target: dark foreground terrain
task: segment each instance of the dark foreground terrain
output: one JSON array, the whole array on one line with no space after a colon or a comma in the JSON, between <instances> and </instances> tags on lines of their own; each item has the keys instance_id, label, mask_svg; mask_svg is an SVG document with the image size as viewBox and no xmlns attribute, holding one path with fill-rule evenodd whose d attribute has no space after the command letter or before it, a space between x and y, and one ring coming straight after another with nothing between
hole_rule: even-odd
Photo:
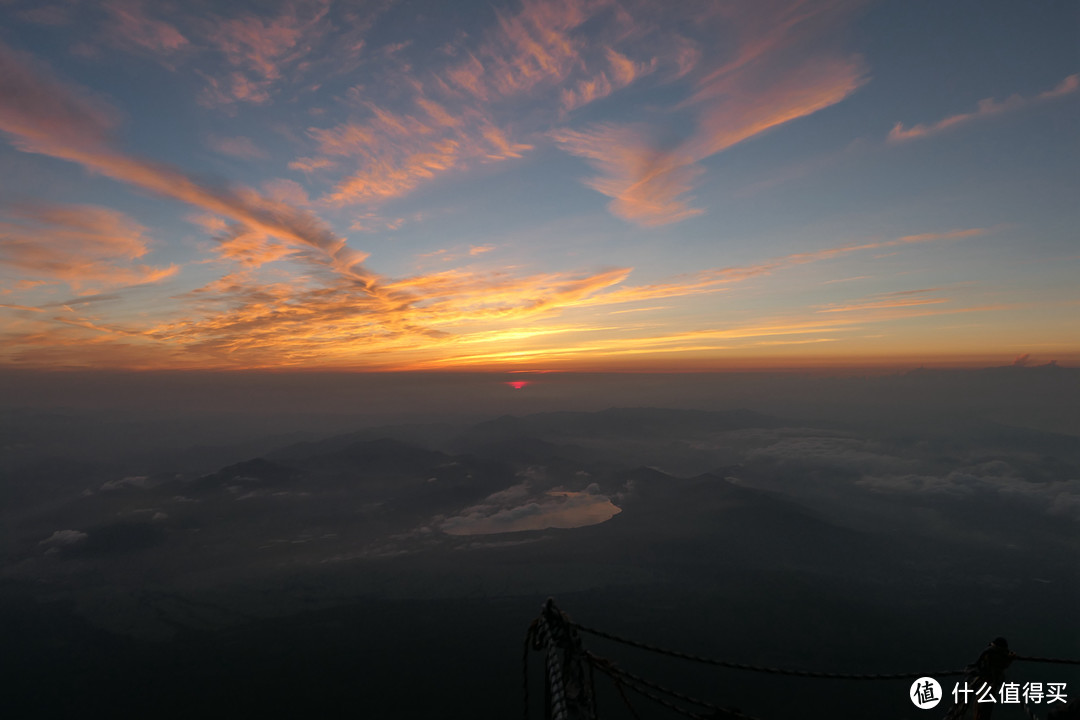
<instances>
[{"instance_id":1,"label":"dark foreground terrain","mask_svg":"<svg viewBox=\"0 0 1080 720\"><path fill-rule=\"evenodd\" d=\"M1008 423L995 408L946 413L927 401L925 414L908 408L870 414L851 406L811 415L793 405L791 413L732 410L626 408L361 427L338 433L303 428L207 443L181 421L153 425L124 416L14 408L4 411L0 625L3 629L2 717L510 717L522 712L522 637L549 594L575 621L651 643L746 663L863 673L960 669L1000 634L1022 655L1080 656L1080 535L1080 437L1042 422ZM703 667L585 636L586 647L633 672L760 718L930 717L907 701L908 681L809 680ZM1016 663L1009 680L1063 682L1080 695L1076 667ZM597 677L602 717L633 717L608 680ZM541 657L531 657L534 712L541 713ZM635 696L630 699L640 717L675 717ZM999 708L994 720L1025 717L1015 705ZM150 438L122 453L123 438ZM1068 374L1061 397L1076 390Z\"/></svg>"}]
</instances>

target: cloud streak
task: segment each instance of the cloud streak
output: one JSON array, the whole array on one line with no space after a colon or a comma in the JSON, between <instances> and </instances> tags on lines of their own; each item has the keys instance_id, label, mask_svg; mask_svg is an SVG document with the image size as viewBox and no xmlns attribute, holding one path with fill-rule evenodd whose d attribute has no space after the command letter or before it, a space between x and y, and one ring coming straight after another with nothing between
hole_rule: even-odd
<instances>
[{"instance_id":1,"label":"cloud streak","mask_svg":"<svg viewBox=\"0 0 1080 720\"><path fill-rule=\"evenodd\" d=\"M294 70L300 61L310 54L329 30L326 21L330 6L329 0L318 0L314 2L285 2L279 14L268 16L246 13L219 19L206 28L206 42L220 53L231 70L226 74L206 75L207 85L201 98L202 103L211 106L228 105L239 102L262 104L269 102L276 86L283 81L286 69Z\"/></svg>"},{"instance_id":2,"label":"cloud streak","mask_svg":"<svg viewBox=\"0 0 1080 720\"><path fill-rule=\"evenodd\" d=\"M331 165L333 158L348 158L359 164L359 170L339 181L323 201L332 206L378 203L405 195L424 182L452 169L464 167L469 161L487 161L517 158L532 146L513 142L483 114L467 107L461 114L452 114L438 103L418 94L414 99L417 113L396 113L371 103L366 105L371 117L365 122L347 122L331 128L310 128L309 135L317 142L320 158L297 161L294 169L309 170Z\"/></svg>"},{"instance_id":3,"label":"cloud streak","mask_svg":"<svg viewBox=\"0 0 1080 720\"><path fill-rule=\"evenodd\" d=\"M350 248L317 218L286 203L269 199L245 187L216 187L194 179L178 169L125 154L113 148L108 136L115 124L113 115L79 93L31 67L29 60L0 45L0 130L8 134L18 149L72 161L93 172L225 217L287 243L316 250L322 262L339 272L366 285L369 291L375 292L376 277L363 267L364 254Z\"/></svg>"},{"instance_id":4,"label":"cloud streak","mask_svg":"<svg viewBox=\"0 0 1080 720\"><path fill-rule=\"evenodd\" d=\"M649 227L673 223L700 214L704 211L688 206L693 199L687 196L693 186L693 180L704 171L685 158L653 149L641 130L610 125L596 125L585 131L562 130L550 133L550 137L566 151L588 160L601 174L584 182L587 186L611 198L608 208L617 217Z\"/></svg>"},{"instance_id":5,"label":"cloud streak","mask_svg":"<svg viewBox=\"0 0 1080 720\"><path fill-rule=\"evenodd\" d=\"M803 17L796 2L775 17L773 22L744 28L750 36L735 58L714 69L698 81L697 91L682 108L694 112L696 128L690 135L672 147L664 147L651 138L647 128L598 124L584 130L555 130L548 135L567 152L587 159L601 174L586 181L587 186L613 199L608 208L616 216L647 228L674 223L702 214L703 210L692 207L694 183L704 171L700 162L768 131L830 107L846 99L867 81L864 66L858 57L838 57L826 54L799 58L796 63L787 53L791 27L819 14L816 10ZM611 83L604 86L584 85L577 91L564 91L564 106L571 110L583 96L598 97L611 92ZM747 22L745 18L720 17L724 20ZM713 17L703 17L701 22L714 21Z\"/></svg>"},{"instance_id":6,"label":"cloud streak","mask_svg":"<svg viewBox=\"0 0 1080 720\"><path fill-rule=\"evenodd\" d=\"M978 102L977 109L971 112L952 115L930 124L918 124L906 129L900 121L894 125L887 138L890 143L899 143L932 136L944 131L985 118L1017 110L1035 103L1056 99L1075 93L1080 87L1080 75L1074 74L1065 78L1054 88L1028 98L1018 95L1012 95L1001 102L989 97Z\"/></svg>"},{"instance_id":7,"label":"cloud streak","mask_svg":"<svg viewBox=\"0 0 1080 720\"><path fill-rule=\"evenodd\" d=\"M138 0L112 0L101 5L107 14L106 33L113 43L119 46L137 48L159 54L170 54L189 46L190 42L178 29L169 23L153 17L146 13L143 3Z\"/></svg>"},{"instance_id":8,"label":"cloud streak","mask_svg":"<svg viewBox=\"0 0 1080 720\"><path fill-rule=\"evenodd\" d=\"M98 288L159 282L175 275L178 269L175 265L158 267L131 262L145 256L149 250L144 234L145 228L119 212L97 206L39 205L9 208L0 222L0 266L17 271L20 277L65 283L76 291Z\"/></svg>"}]
</instances>

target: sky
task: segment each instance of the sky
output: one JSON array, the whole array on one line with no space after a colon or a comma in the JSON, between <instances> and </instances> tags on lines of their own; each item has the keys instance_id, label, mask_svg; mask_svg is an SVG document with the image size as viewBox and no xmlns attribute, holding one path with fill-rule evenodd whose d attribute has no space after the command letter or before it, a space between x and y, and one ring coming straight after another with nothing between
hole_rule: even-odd
<instances>
[{"instance_id":1,"label":"sky","mask_svg":"<svg viewBox=\"0 0 1080 720\"><path fill-rule=\"evenodd\" d=\"M664 3L633 0L530 0L526 2L140 2L136 0L0 0L0 368L129 370L341 370L654 371L1080 362L1080 258L1077 167L1078 11L1074 3L785 1Z\"/></svg>"}]
</instances>

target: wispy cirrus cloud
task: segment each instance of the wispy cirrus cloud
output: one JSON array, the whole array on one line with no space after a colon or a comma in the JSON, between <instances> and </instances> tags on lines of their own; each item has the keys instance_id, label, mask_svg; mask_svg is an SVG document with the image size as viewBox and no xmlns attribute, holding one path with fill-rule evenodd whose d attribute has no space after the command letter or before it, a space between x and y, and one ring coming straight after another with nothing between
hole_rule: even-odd
<instances>
[{"instance_id":1,"label":"wispy cirrus cloud","mask_svg":"<svg viewBox=\"0 0 1080 720\"><path fill-rule=\"evenodd\" d=\"M377 296L342 274L305 272L300 275L266 268L279 252L295 252L297 248L216 220L203 219L207 230L218 233L221 255L237 261L241 269L182 296L183 317L147 326L120 325L79 315L66 316L10 340L9 351L23 361L46 362L58 346L92 342L95 350L83 358L91 364L114 348L113 361L142 366L156 362L169 366L236 367L313 366L383 368L427 368L480 366L541 361L558 365L583 361L712 352L754 344L784 345L831 341L838 333L899 318L989 309L903 304L904 292L853 303L849 312L821 314L712 328L654 333L620 323L617 327L560 321L565 314L588 309L722 292L739 283L799 265L890 247L976 236L984 231L973 229L876 240L779 257L758 264L713 269L647 285L629 285L630 268L616 268L590 273L524 273L460 268L396 279L382 278Z\"/></svg>"},{"instance_id":2,"label":"wispy cirrus cloud","mask_svg":"<svg viewBox=\"0 0 1080 720\"><path fill-rule=\"evenodd\" d=\"M971 112L952 115L930 124L919 124L906 128L899 122L894 125L887 138L890 143L903 142L926 137L984 118L1020 109L1029 105L1066 96L1080 90L1080 75L1074 74L1066 77L1055 87L1031 97L1013 95L1001 101L989 97L978 102L977 109Z\"/></svg>"},{"instance_id":3,"label":"wispy cirrus cloud","mask_svg":"<svg viewBox=\"0 0 1080 720\"><path fill-rule=\"evenodd\" d=\"M840 303L832 303L817 310L822 313L842 313L901 308L908 308L921 306L945 304L951 302L951 298L930 296L930 293L938 292L941 288L924 288L918 289L878 294L852 302Z\"/></svg>"},{"instance_id":4,"label":"wispy cirrus cloud","mask_svg":"<svg viewBox=\"0 0 1080 720\"><path fill-rule=\"evenodd\" d=\"M627 87L637 79L656 70L658 63L655 57L648 63L635 62L628 57L611 48L606 48L608 68L589 78L578 81L574 87L561 90L561 99L563 110L568 112L602 98L606 97L616 91Z\"/></svg>"},{"instance_id":5,"label":"wispy cirrus cloud","mask_svg":"<svg viewBox=\"0 0 1080 720\"><path fill-rule=\"evenodd\" d=\"M496 97L512 95L530 90L540 83L555 83L565 78L579 61L583 40L572 36L571 32L606 4L590 0L556 0L552 2L525 0L520 11L512 14L497 10L497 25L474 55L470 53L466 60L448 69L446 78L456 87L483 101Z\"/></svg>"},{"instance_id":6,"label":"wispy cirrus cloud","mask_svg":"<svg viewBox=\"0 0 1080 720\"><path fill-rule=\"evenodd\" d=\"M316 141L321 158L348 158L360 166L357 170L341 179L323 200L334 206L377 203L407 194L423 182L449 170L462 167L471 161L487 161L521 157L521 153L532 146L513 142L482 113L466 107L454 115L438 103L418 93L414 99L416 113L396 113L373 104L366 105L370 116L366 122L346 122L330 128L310 128L309 135ZM296 165L296 169L315 169L324 162L320 159Z\"/></svg>"},{"instance_id":7,"label":"wispy cirrus cloud","mask_svg":"<svg viewBox=\"0 0 1080 720\"><path fill-rule=\"evenodd\" d=\"M549 322L573 310L621 305L660 298L675 298L727 291L732 285L800 265L878 249L977 236L982 230L971 230L911 235L789 255L755 265L713 269L649 285L627 285L631 269L620 268L594 273L513 274L508 272L457 269L385 281L384 290L396 301L391 311L342 280L317 283L269 282L241 274L227 277L193 294L201 309L198 317L146 331L155 340L182 345L205 357L252 366L316 362L344 366L362 361L367 367L400 366L405 357L414 368L452 367L538 360L558 362L586 357L608 358L718 350L751 342L792 343L814 342L854 327L905 317L984 310L991 308L932 308L901 305L902 300L875 297L858 310L824 319L820 317L787 318L707 330L619 335L625 329ZM523 341L558 337L557 341L530 348L520 346ZM568 342L567 334L584 334L590 339ZM477 343L502 348L476 353Z\"/></svg>"},{"instance_id":8,"label":"wispy cirrus cloud","mask_svg":"<svg viewBox=\"0 0 1080 720\"><path fill-rule=\"evenodd\" d=\"M581 305L600 304L610 304L720 292L733 284L756 278L767 276L786 269L808 264L842 258L853 254L888 248L978 237L990 231L983 228L968 228L948 232L912 234L895 238L856 243L800 253L789 254L748 265L713 268L675 277L667 282L636 286L616 288L600 297L584 300Z\"/></svg>"},{"instance_id":9,"label":"wispy cirrus cloud","mask_svg":"<svg viewBox=\"0 0 1080 720\"><path fill-rule=\"evenodd\" d=\"M0 270L7 268L14 270L23 278L65 283L75 291L158 282L175 275L178 269L175 265L160 267L134 263L149 252L145 228L118 211L96 206L54 205L37 204L7 207L0 216Z\"/></svg>"},{"instance_id":10,"label":"wispy cirrus cloud","mask_svg":"<svg viewBox=\"0 0 1080 720\"><path fill-rule=\"evenodd\" d=\"M695 115L695 130L679 142L659 144L646 128L599 124L583 130L556 130L548 134L568 152L588 159L602 174L585 182L588 186L612 198L609 209L616 216L646 227L678 222L702 213L691 205L694 182L703 171L698 163L735 145L780 126L842 102L866 82L865 66L857 56L838 56L825 52L794 58L790 51L793 44L805 45L823 23L827 27L832 3L806 9L799 3L771 3L752 10L706 11L697 20L702 23L733 26L738 39L733 57L713 58L712 70L700 70L695 91L680 108Z\"/></svg>"},{"instance_id":11,"label":"wispy cirrus cloud","mask_svg":"<svg viewBox=\"0 0 1080 720\"><path fill-rule=\"evenodd\" d=\"M644 226L656 226L679 221L703 212L689 206L692 198L687 196L702 169L676 154L655 149L642 129L609 125L593 125L584 131L566 130L553 131L548 135L564 149L573 154L587 159L601 174L586 181L585 185L613 199L608 208L614 215Z\"/></svg>"},{"instance_id":12,"label":"wispy cirrus cloud","mask_svg":"<svg viewBox=\"0 0 1080 720\"><path fill-rule=\"evenodd\" d=\"M789 69L768 85L758 86L756 78L720 79L715 84L721 86L725 99L704 109L697 134L688 140L682 151L690 158L700 160L788 122L807 116L841 102L867 81L862 61L856 57L824 57L802 61L798 67Z\"/></svg>"},{"instance_id":13,"label":"wispy cirrus cloud","mask_svg":"<svg viewBox=\"0 0 1080 720\"><path fill-rule=\"evenodd\" d=\"M277 282L243 273L227 276L187 295L198 314L183 320L160 324L137 332L146 339L180 348L215 365L252 367L316 363L325 365L378 367L399 365L403 354L431 355L479 330L468 331L469 324L496 321L510 322L557 312L624 279L629 270L620 270L589 274L563 274L517 277L502 273L471 273L452 271L391 281L385 290L395 303L390 306L342 279L310 278L303 283L289 277Z\"/></svg>"},{"instance_id":14,"label":"wispy cirrus cloud","mask_svg":"<svg viewBox=\"0 0 1080 720\"><path fill-rule=\"evenodd\" d=\"M280 5L280 10L274 14L242 13L217 20L204 29L205 41L222 55L230 70L226 73L205 74L207 85L200 99L205 105L214 106L242 102L260 104L268 102L276 85L283 81L286 72L295 73L298 65L317 47L331 28L326 21L330 7L329 0L294 0Z\"/></svg>"},{"instance_id":15,"label":"wispy cirrus cloud","mask_svg":"<svg viewBox=\"0 0 1080 720\"><path fill-rule=\"evenodd\" d=\"M979 228L862 241L785 255L723 268L696 261L685 275L659 262L646 282L628 266L560 268L552 257L544 270L515 266L493 271L495 260L513 261L512 243L499 238L499 256L470 259L488 248L458 237L444 241L455 263L427 266L406 277L378 274L319 214L356 229L388 231L421 214L396 201L437 180L485 163L522 158L545 138L594 167L586 184L606 197L613 215L643 226L665 226L703 213L694 196L709 157L842 102L867 81L863 62L821 44L817 31L832 24L832 5L780 2L735 6L720 4L678 29L723 41L699 42L654 29L645 3L530 2L497 12L494 25L459 37L451 53L402 42L371 52L363 87L342 82L322 92L317 113L283 103L273 111L300 121L299 127L274 126L297 155L288 168L305 174L242 188L126 152L117 137L118 114L87 93L57 80L25 56L0 48L0 128L18 149L74 162L89 172L195 208L204 234L200 271L228 274L168 300L168 311L152 321L107 312L106 302L64 302L63 313L12 293L10 313L21 313L18 339L4 338L5 356L54 363L57 347L88 346L85 361L118 363L229 367L293 365L379 368L479 366L490 363L708 352L734 346L830 342L856 327L920 313L975 312L938 293L871 295L828 306L808 304L802 316L746 320L747 315L725 314L724 295L742 283L810 263L983 234ZM222 9L221 24L237 20L235 37L221 38L217 28L175 22L187 42L159 52L184 58L222 89L221 107L268 102L305 83L329 46L337 5L280 2L251 22L246 8ZM699 303L717 310L707 327L648 327L649 317L623 316L618 324L603 315L677 306L667 300L707 295ZM241 118L218 118L217 151L252 160L263 154L239 123L266 111L250 107ZM138 272L146 258L123 245L97 247L86 242L80 265ZM608 96L587 113L596 117L642 90L661 90L662 103L632 104L618 123L576 124L579 109ZM49 228L47 238L76 232L55 219L13 219L18 227ZM408 267L410 232L394 237L397 267ZM151 19L165 19L163 6L125 4ZM20 262L46 264L19 244ZM112 240L134 237L118 224ZM378 61L396 66L383 78ZM71 286L86 293L103 283ZM381 253L392 244L373 237ZM217 67L199 64L213 54ZM428 218L442 209L425 207Z\"/></svg>"},{"instance_id":16,"label":"wispy cirrus cloud","mask_svg":"<svg viewBox=\"0 0 1080 720\"><path fill-rule=\"evenodd\" d=\"M30 60L0 45L0 120L0 130L6 133L20 150L72 161L95 173L195 206L276 238L285 243L311 248L325 264L363 283L374 292L375 276L361 265L366 255L350 248L316 217L286 203L268 198L246 187L216 187L196 179L175 168L122 153L112 146L109 136L115 124L113 113L34 67Z\"/></svg>"},{"instance_id":17,"label":"wispy cirrus cloud","mask_svg":"<svg viewBox=\"0 0 1080 720\"><path fill-rule=\"evenodd\" d=\"M715 292L732 283L799 264L832 258L858 251L978 235L978 229L908 236L786 256L757 265L717 269L655 285L627 286L629 267L589 273L520 274L456 270L391 280L362 268L362 254L352 251L314 216L281 199L244 188L218 188L196 181L179 170L126 155L112 148L109 137L115 122L110 114L9 52L0 53L0 80L18 102L0 102L0 126L22 150L70 160L92 171L192 205L219 218L215 227L221 256L237 261L244 271L216 280L184 298L189 316L145 327L129 327L89 317L52 318L64 329L36 327L9 345L23 359L45 362L51 349L90 339L102 358L112 349L114 362L146 363L152 347L166 348L159 361L249 367L300 364L400 366L405 356L419 363L472 363L504 361L522 355L447 352L447 348L483 334L484 342L499 343L500 334L492 334L491 323L512 325L500 330L515 333L522 318L554 317L572 309ZM575 345L565 352L634 353L636 347L675 352L715 346L736 338L803 331L779 324L763 329L730 329L708 336L599 341ZM327 272L305 272L301 275L262 273L266 264L295 253L308 253ZM345 155L372 142L371 129L356 128L325 136L326 148ZM419 120L376 112L380 133L406 132ZM837 324L817 322L816 332ZM436 119L430 115L424 127L436 127Z\"/></svg>"},{"instance_id":18,"label":"wispy cirrus cloud","mask_svg":"<svg viewBox=\"0 0 1080 720\"><path fill-rule=\"evenodd\" d=\"M586 22L612 10L613 3L588 0L525 1L515 11L497 9L495 24L465 46L456 47L441 66L437 64L425 73L416 73L402 57L399 68L380 81L394 84L398 103L374 103L354 87L353 98L366 115L326 128L311 127L307 133L316 145L316 152L298 159L289 167L306 172L358 167L340 177L323 201L333 206L374 205L404 196L449 171L463 171L478 163L519 158L533 146L520 140L506 117L516 116L522 104L543 96L553 98L552 107L529 122L533 129L550 127L557 117L628 86L659 68L658 58L637 59L614 46L618 36L608 15L600 25L611 40L597 46L579 31ZM410 49L400 44L395 46L395 56Z\"/></svg>"},{"instance_id":19,"label":"wispy cirrus cloud","mask_svg":"<svg viewBox=\"0 0 1080 720\"><path fill-rule=\"evenodd\" d=\"M111 44L123 47L131 47L159 54L170 54L190 45L189 40L173 25L161 19L153 17L147 12L146 5L140 0L110 0L101 5L106 14L105 33Z\"/></svg>"},{"instance_id":20,"label":"wispy cirrus cloud","mask_svg":"<svg viewBox=\"0 0 1080 720\"><path fill-rule=\"evenodd\" d=\"M109 0L99 3L62 3L25 9L18 16L26 22L50 25L83 24L87 29L70 49L75 55L98 60L111 50L132 53L157 61L170 70L201 77L202 87L197 99L201 105L224 110L234 115L239 104L266 105L283 91L308 89L357 66L364 44L363 39L373 20L390 3L376 2L357 7L331 0L270 0L255 4L226 3L209 12L207 6L178 3L153 3L146 0Z\"/></svg>"}]
</instances>

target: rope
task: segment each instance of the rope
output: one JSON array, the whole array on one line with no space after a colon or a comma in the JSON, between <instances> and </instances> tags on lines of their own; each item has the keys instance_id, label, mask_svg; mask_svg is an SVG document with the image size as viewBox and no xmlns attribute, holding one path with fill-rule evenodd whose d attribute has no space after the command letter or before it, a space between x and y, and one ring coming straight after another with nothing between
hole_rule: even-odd
<instances>
[{"instance_id":1,"label":"rope","mask_svg":"<svg viewBox=\"0 0 1080 720\"><path fill-rule=\"evenodd\" d=\"M530 650L535 649L535 645L537 641L538 620L534 620L530 625L526 633L523 645L522 662L522 669L523 675L522 679L523 699L523 720L530 720L529 675L528 661Z\"/></svg>"},{"instance_id":2,"label":"rope","mask_svg":"<svg viewBox=\"0 0 1080 720\"><path fill-rule=\"evenodd\" d=\"M591 666L596 665L602 671L613 677L618 675L620 679L645 686L689 703L694 704L717 713L722 713L733 718L740 718L744 720L759 720L737 710L723 707L714 704L685 694L646 679L619 667L610 661L587 652L586 657Z\"/></svg>"},{"instance_id":3,"label":"rope","mask_svg":"<svg viewBox=\"0 0 1080 720\"><path fill-rule=\"evenodd\" d=\"M610 678L624 703L634 720L642 720L631 703L625 692L623 684L616 676L608 674L609 680ZM590 668L593 666L590 662Z\"/></svg>"},{"instance_id":4,"label":"rope","mask_svg":"<svg viewBox=\"0 0 1080 720\"><path fill-rule=\"evenodd\" d=\"M538 628L540 637L544 638L543 642L546 646L547 660L547 672L549 683L548 689L550 694L552 708L550 714L551 720L568 720L564 683L562 675L562 664L559 657L557 645L547 622L546 617L542 614L539 618Z\"/></svg>"},{"instance_id":5,"label":"rope","mask_svg":"<svg viewBox=\"0 0 1080 720\"><path fill-rule=\"evenodd\" d=\"M655 683L619 667L612 662L583 649L575 630L650 652L719 667L772 674L822 679L881 680L915 679L927 676L943 677L969 675L975 671L974 665L960 670L945 670L926 672L865 674L826 672L755 665L715 659L669 649L634 640L576 623L555 606L553 599L549 598L540 615L530 626L526 634L523 650L523 675L524 719L529 719L529 692L528 655L530 650L544 651L547 681L545 697L547 717L551 720L569 720L569 706L585 703L585 712L596 718L596 697L594 691L594 669L602 672L612 681L633 717L639 718L624 690L628 688L651 701L693 720L724 717L745 720L758 720L737 710L721 707ZM1023 656L1012 656L1017 661L1080 665L1080 660ZM956 718L965 712L969 703L951 706L945 720ZM708 718L678 704L669 698L700 707L709 712ZM570 698L563 672L565 663L570 674ZM1024 710L1030 720L1039 718L1025 702Z\"/></svg>"},{"instance_id":6,"label":"rope","mask_svg":"<svg viewBox=\"0 0 1080 720\"><path fill-rule=\"evenodd\" d=\"M708 720L706 717L693 712L671 702L664 698L654 694L636 683L628 679L619 677L617 674L609 672L607 668L599 667L597 669L606 674L615 681L622 695L622 685L628 687L643 696L671 710L694 720Z\"/></svg>"},{"instance_id":7,"label":"rope","mask_svg":"<svg viewBox=\"0 0 1080 720\"><path fill-rule=\"evenodd\" d=\"M664 648L630 639L571 622L570 625L580 631L633 647L669 656L715 666L757 672L813 678L861 680L914 679L927 676L936 677L965 675L967 670L948 670L925 672L878 674L857 674L813 671L753 665L714 659Z\"/></svg>"},{"instance_id":8,"label":"rope","mask_svg":"<svg viewBox=\"0 0 1080 720\"><path fill-rule=\"evenodd\" d=\"M699 715L695 712L675 704L668 699L652 693L633 681L625 678L621 678L617 675L608 673L608 670L604 668L597 668L602 673L616 681L620 688L624 685L638 694L648 698L653 702L663 706L693 720L709 720L705 716Z\"/></svg>"},{"instance_id":9,"label":"rope","mask_svg":"<svg viewBox=\"0 0 1080 720\"><path fill-rule=\"evenodd\" d=\"M1042 657L1017 656L1012 659L1015 661L1023 661L1045 663L1076 665L1080 665L1080 659L1046 658Z\"/></svg>"},{"instance_id":10,"label":"rope","mask_svg":"<svg viewBox=\"0 0 1080 720\"><path fill-rule=\"evenodd\" d=\"M594 668L592 664L588 662L587 667L587 680L590 691L590 695L589 699L591 716L595 720L598 716L597 700L596 698L595 687Z\"/></svg>"}]
</instances>

